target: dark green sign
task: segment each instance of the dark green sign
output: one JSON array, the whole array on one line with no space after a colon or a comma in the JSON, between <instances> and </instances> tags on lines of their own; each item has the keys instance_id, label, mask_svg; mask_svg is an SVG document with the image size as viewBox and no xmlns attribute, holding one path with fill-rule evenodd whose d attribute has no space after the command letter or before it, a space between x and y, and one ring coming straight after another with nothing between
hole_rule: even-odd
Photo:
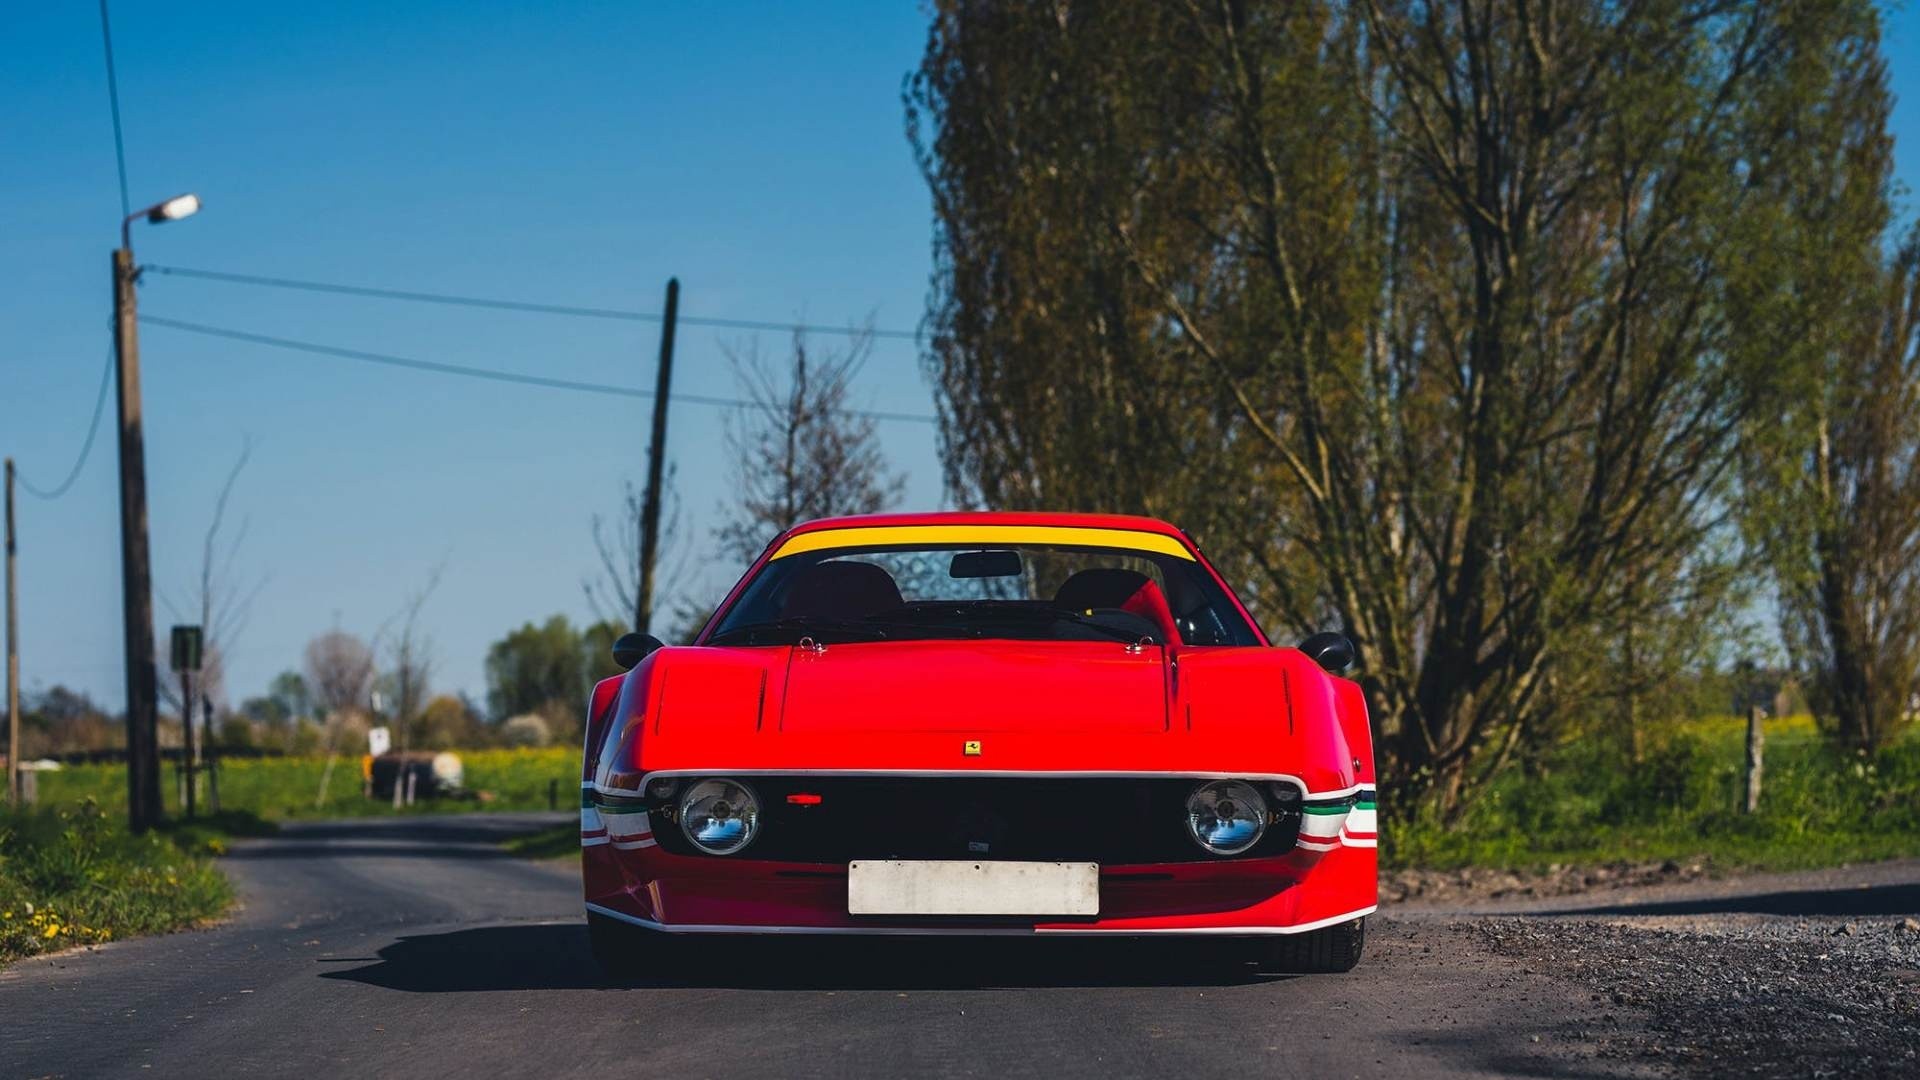
<instances>
[{"instance_id":1,"label":"dark green sign","mask_svg":"<svg viewBox=\"0 0 1920 1080\"><path fill-rule=\"evenodd\" d=\"M198 672L202 665L203 639L202 626L177 626L171 629L171 669L175 672Z\"/></svg>"}]
</instances>

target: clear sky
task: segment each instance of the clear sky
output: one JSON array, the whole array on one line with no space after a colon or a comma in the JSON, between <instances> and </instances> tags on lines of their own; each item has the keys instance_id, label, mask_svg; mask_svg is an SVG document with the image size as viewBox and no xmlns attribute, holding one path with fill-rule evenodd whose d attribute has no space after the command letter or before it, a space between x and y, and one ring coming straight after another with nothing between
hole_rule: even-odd
<instances>
[{"instance_id":1,"label":"clear sky","mask_svg":"<svg viewBox=\"0 0 1920 1080\"><path fill-rule=\"evenodd\" d=\"M141 262L607 307L659 310L668 276L682 280L682 314L915 329L925 305L932 233L928 197L904 135L900 88L923 46L926 22L914 4L673 6L624 3L193 3L116 0L113 17L131 193L137 207L191 189L206 210L181 224L135 227ZM266 580L230 660L232 690L249 695L299 660L305 640L333 624L369 636L444 557L446 575L422 616L435 642L441 688L482 691L485 647L522 620L589 615L580 584L595 566L589 518L618 510L622 480L643 477L650 403L415 374L146 327L142 339L155 583L160 594L187 608L214 496L244 438L255 447L231 508L247 525L237 576ZM12 7L0 71L0 281L0 444L35 484L56 485L80 448L109 344L109 263L119 208L97 8L87 1ZM150 276L141 289L142 312L329 344L583 380L652 386L658 327L349 299ZM56 503L20 497L23 676L29 688L67 682L117 706L122 700L116 485L110 421L75 487ZM689 404L674 411L668 443L683 506L682 549L701 548L727 483L719 409ZM913 342L883 340L862 374L860 405L918 413L932 409ZM728 396L736 392L721 347L750 335L682 327L675 389ZM917 508L942 502L931 425L887 422L881 433ZM669 588L701 595L723 590L738 569L699 561ZM161 631L175 616L156 599Z\"/></svg>"},{"instance_id":2,"label":"clear sky","mask_svg":"<svg viewBox=\"0 0 1920 1080\"><path fill-rule=\"evenodd\" d=\"M709 5L694 11L634 3L336 2L319 5L117 0L113 13L131 196L139 206L191 189L207 204L198 218L134 233L141 262L587 306L657 310L667 277L680 276L684 315L916 328L927 293L932 228L927 193L904 136L900 89L924 45L925 15L909 0L818 5ZM143 350L156 607L162 629L190 604L201 542L220 483L245 439L254 447L230 511L246 527L236 577L263 583L230 661L230 691L247 696L299 660L307 638L334 625L370 636L443 559L446 575L422 615L435 646L438 688L482 693L484 649L511 627L558 612L588 617L580 582L594 570L590 517L618 510L622 481L644 475L648 403L396 371L147 327ZM0 56L0 445L39 486L58 484L79 451L109 345L109 267L119 203L95 4L64 0L13 6ZM649 324L586 321L273 291L155 276L142 286L143 312L324 344L599 382L651 386L658 330ZM123 695L111 400L99 440L72 491L55 503L20 496L23 677L31 690L65 682L119 708ZM693 557L671 591L711 599L739 569L705 558L705 539L729 481L718 409L688 404L674 412L669 449L684 510L677 547ZM1902 9L1888 23L1901 177L1920 179L1920 18ZM932 401L912 342L883 341L863 373L860 405L925 414ZM915 509L943 503L931 426L889 421L880 431ZM689 393L734 394L722 347L750 335L682 327L675 388Z\"/></svg>"}]
</instances>

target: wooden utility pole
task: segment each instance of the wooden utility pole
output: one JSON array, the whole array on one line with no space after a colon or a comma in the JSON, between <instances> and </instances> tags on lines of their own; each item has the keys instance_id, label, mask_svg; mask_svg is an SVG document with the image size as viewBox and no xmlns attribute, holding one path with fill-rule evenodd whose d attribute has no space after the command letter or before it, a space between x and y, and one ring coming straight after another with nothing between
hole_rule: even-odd
<instances>
[{"instance_id":1,"label":"wooden utility pole","mask_svg":"<svg viewBox=\"0 0 1920 1080\"><path fill-rule=\"evenodd\" d=\"M15 509L15 464L10 456L4 462L6 617L6 700L8 720L6 789L9 807L17 807L20 802L19 726L20 722L17 587L17 547Z\"/></svg>"},{"instance_id":2,"label":"wooden utility pole","mask_svg":"<svg viewBox=\"0 0 1920 1080\"><path fill-rule=\"evenodd\" d=\"M157 724L157 681L153 621L135 294L136 271L130 247L124 244L113 253L112 264L117 366L118 434L122 555L129 819L132 830L139 833L157 824L162 816Z\"/></svg>"},{"instance_id":3,"label":"wooden utility pole","mask_svg":"<svg viewBox=\"0 0 1920 1080\"><path fill-rule=\"evenodd\" d=\"M668 281L653 411L647 482L642 509L639 581L635 611L634 630L641 633L650 633L655 584L654 580L658 549L658 535L665 446L679 288L677 277Z\"/></svg>"}]
</instances>

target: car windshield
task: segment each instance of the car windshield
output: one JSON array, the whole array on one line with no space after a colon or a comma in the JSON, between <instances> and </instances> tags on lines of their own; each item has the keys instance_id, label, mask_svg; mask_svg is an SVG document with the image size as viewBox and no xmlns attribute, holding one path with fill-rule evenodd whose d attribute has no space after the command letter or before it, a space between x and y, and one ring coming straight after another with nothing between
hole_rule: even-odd
<instances>
[{"instance_id":1,"label":"car windshield","mask_svg":"<svg viewBox=\"0 0 1920 1080\"><path fill-rule=\"evenodd\" d=\"M712 645L792 644L806 637L818 642L963 639L1108 640L1196 645L1258 645L1258 635L1215 579L1191 557L1161 552L1059 545L832 548L783 554L765 564L703 642Z\"/></svg>"}]
</instances>

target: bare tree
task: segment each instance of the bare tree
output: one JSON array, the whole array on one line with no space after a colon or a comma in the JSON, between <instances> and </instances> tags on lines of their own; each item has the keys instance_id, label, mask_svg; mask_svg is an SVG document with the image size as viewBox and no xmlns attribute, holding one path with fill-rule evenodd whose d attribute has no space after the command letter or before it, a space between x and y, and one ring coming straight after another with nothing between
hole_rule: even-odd
<instances>
[{"instance_id":1,"label":"bare tree","mask_svg":"<svg viewBox=\"0 0 1920 1080\"><path fill-rule=\"evenodd\" d=\"M163 702L184 716L199 714L201 700L224 705L225 659L247 625L254 599L268 579L263 575L249 581L240 581L234 566L248 531L248 521L243 519L229 541L222 539L228 507L237 482L251 457L251 439L243 439L242 447L228 473L215 502L213 516L203 538L200 569L190 601L203 632L202 666L193 686L194 701L183 701L179 684L163 678L159 685ZM181 607L163 594L163 602L177 622L190 620ZM168 657L162 655L160 669L166 671ZM163 651L170 646L163 640L159 646Z\"/></svg>"},{"instance_id":2,"label":"bare tree","mask_svg":"<svg viewBox=\"0 0 1920 1080\"><path fill-rule=\"evenodd\" d=\"M877 442L874 419L850 413L851 383L872 352L871 327L852 336L845 350L812 356L804 333L794 332L790 360L777 369L753 347L726 350L741 390L751 404L727 425L725 445L735 464L737 502L723 506L723 522L714 532L723 550L743 563L751 561L774 535L803 521L819 517L878 512L900 497L905 479L890 470Z\"/></svg>"},{"instance_id":3,"label":"bare tree","mask_svg":"<svg viewBox=\"0 0 1920 1080\"><path fill-rule=\"evenodd\" d=\"M307 683L320 709L330 714L363 708L369 699L375 675L375 657L371 648L357 636L335 629L312 639L305 648L305 671Z\"/></svg>"},{"instance_id":4,"label":"bare tree","mask_svg":"<svg viewBox=\"0 0 1920 1080\"><path fill-rule=\"evenodd\" d=\"M397 750L404 757L411 743L410 734L428 695L434 662L432 641L419 628L420 613L442 579L446 563L442 560L432 568L424 584L406 597L401 608L376 637L376 642L388 640L392 666L390 675L394 691L394 723ZM400 807L403 801L403 785L396 779L393 806Z\"/></svg>"},{"instance_id":5,"label":"bare tree","mask_svg":"<svg viewBox=\"0 0 1920 1080\"><path fill-rule=\"evenodd\" d=\"M625 629L635 625L641 553L641 523L644 491L630 479L624 482L621 509L611 517L593 514L591 530L600 566L597 573L582 580L583 590L595 617ZM672 593L676 582L685 582L690 565L690 550L675 541L680 536L681 510L672 463L667 464L664 476L661 569L655 580L664 584L661 593ZM683 595L672 608L679 612L688 602ZM667 607L656 596L656 614Z\"/></svg>"},{"instance_id":6,"label":"bare tree","mask_svg":"<svg viewBox=\"0 0 1920 1080\"><path fill-rule=\"evenodd\" d=\"M306 679L315 701L324 713L322 721L326 759L315 801L316 810L324 805L339 750L339 736L349 717L369 700L376 673L375 653L365 643L351 634L335 629L312 639L305 649Z\"/></svg>"}]
</instances>

